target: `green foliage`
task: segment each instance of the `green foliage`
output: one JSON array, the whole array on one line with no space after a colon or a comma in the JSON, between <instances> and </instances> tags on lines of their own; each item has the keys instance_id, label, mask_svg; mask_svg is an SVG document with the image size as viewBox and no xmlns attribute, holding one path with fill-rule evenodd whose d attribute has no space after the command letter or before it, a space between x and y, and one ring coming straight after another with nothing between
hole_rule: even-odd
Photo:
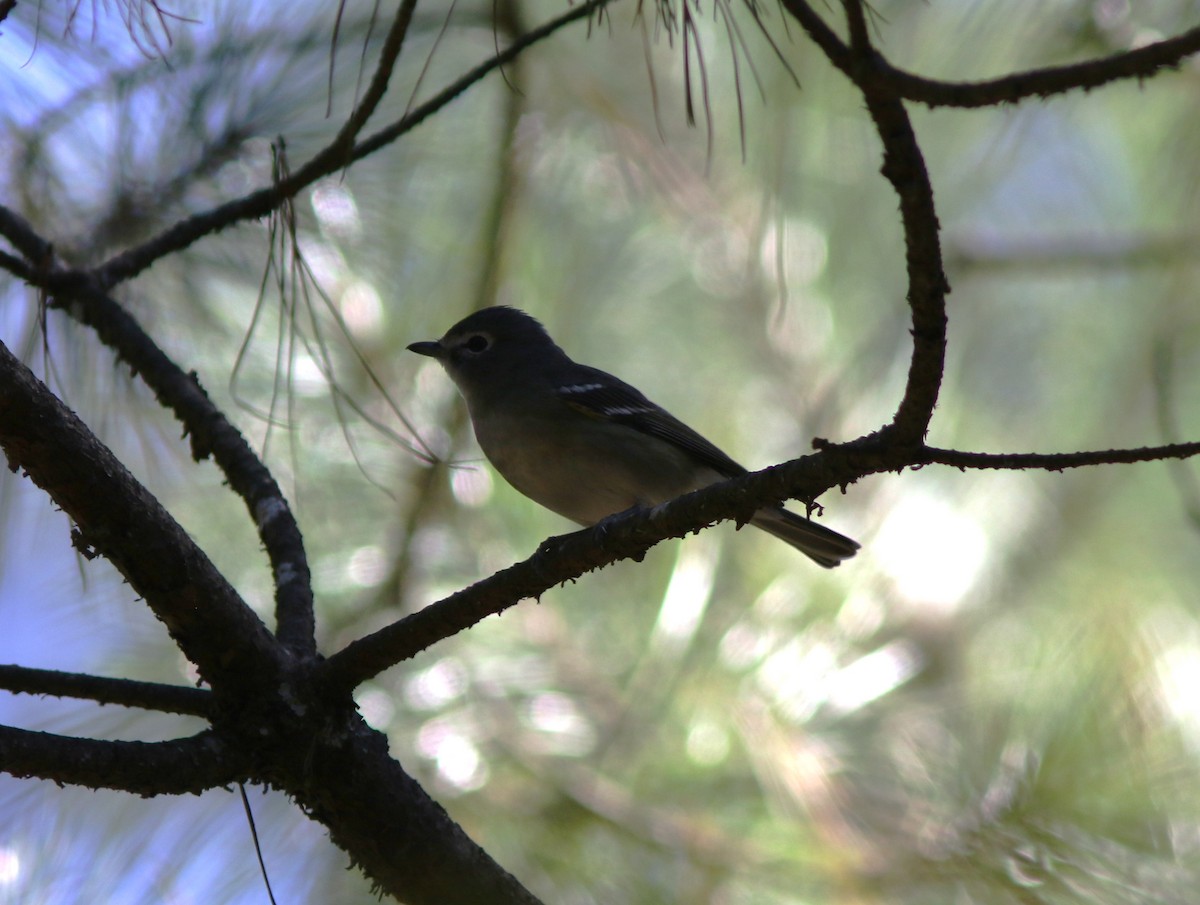
<instances>
[{"instance_id":1,"label":"green foliage","mask_svg":"<svg viewBox=\"0 0 1200 905\"><path fill-rule=\"evenodd\" d=\"M521 604L360 688L362 713L390 736L393 751L483 846L547 902L787 905L833 902L945 903L1192 902L1200 877L1198 540L1185 485L1156 463L1059 474L932 471L876 477L822 499L827 523L865 542L859 558L827 575L767 537L722 526ZM259 444L295 501L314 567L322 650L339 646L533 552L541 538L573 529L489 477L447 380L403 345L435 336L479 303L513 303L539 316L574 357L620 374L753 468L804 455L813 436L846 440L877 428L897 405L909 354L902 232L860 99L775 6L761 10L779 60L740 7L739 90L721 17L703 16L708 105L696 127L685 124L680 43L644 45L632 4L616 4L599 27L566 31L471 91L420 129L296 201L296 241L316 280L296 279L287 242L260 297L271 241L266 223L244 224L157 265L129 291L153 333ZM947 379L931 442L987 452L1146 446L1197 432L1196 280L1197 68L1015 108L921 112L915 120L940 205L952 292ZM331 11L321 6L283 23L268 4L244 15L242 4L172 27L171 67L126 48L116 22L101 18L93 41L42 26L22 107L7 86L4 126L24 150L0 175L35 224L108 223L68 250L86 261L270 177L270 142L282 132L294 162L329 139L355 96L366 12L348 8L333 78L332 118L324 119ZM963 81L1108 53L1187 26L1194 4L877 3L878 42L897 66ZM264 615L271 613L270 576L241 508L208 467L191 468L164 415L52 316L49 347L71 404L90 416L110 411L105 434ZM3 781L10 844L37 867L20 879L22 901L75 901L53 885L58 866L96 857L105 876L93 898L115 900L134 869L113 853L150 820L110 795L101 808L78 805L79 794ZM170 855L130 901L166 900L191 887L197 899L262 900L234 799L208 795L187 812L231 837L202 864L178 827L155 844ZM493 51L489 3L459 3L446 30L432 5L400 67L381 125ZM370 901L331 846L294 810L254 797L265 832L296 842L268 850L268 868L297 889L292 901ZM178 654L152 625L90 652L120 674L185 682ZM89 599L91 619L148 621L94 562L53 600ZM5 342L36 328L32 298L6 290ZM36 3L5 22L5 60L33 33ZM545 20L561 3L521 3L527 25ZM64 730L50 718L19 708L22 725ZM228 864L240 864L236 891L221 885Z\"/></svg>"}]
</instances>

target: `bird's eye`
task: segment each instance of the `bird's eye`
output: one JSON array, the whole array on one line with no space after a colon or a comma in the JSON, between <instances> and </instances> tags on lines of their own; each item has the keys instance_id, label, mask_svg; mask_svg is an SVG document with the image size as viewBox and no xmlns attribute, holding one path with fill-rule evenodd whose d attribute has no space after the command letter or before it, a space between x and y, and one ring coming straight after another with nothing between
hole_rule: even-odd
<instances>
[{"instance_id":1,"label":"bird's eye","mask_svg":"<svg viewBox=\"0 0 1200 905\"><path fill-rule=\"evenodd\" d=\"M478 354L488 349L491 344L490 338L482 334L476 334L469 337L463 344L464 348L471 353Z\"/></svg>"}]
</instances>

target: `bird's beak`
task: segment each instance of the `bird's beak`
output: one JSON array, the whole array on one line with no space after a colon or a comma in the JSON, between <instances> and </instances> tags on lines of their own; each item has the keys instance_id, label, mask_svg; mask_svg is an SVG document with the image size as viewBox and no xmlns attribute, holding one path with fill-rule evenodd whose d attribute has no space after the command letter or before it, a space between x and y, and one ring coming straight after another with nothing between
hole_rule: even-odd
<instances>
[{"instance_id":1,"label":"bird's beak","mask_svg":"<svg viewBox=\"0 0 1200 905\"><path fill-rule=\"evenodd\" d=\"M407 346L407 350L421 355L439 359L443 356L445 351L440 342L436 341L423 341L419 342L415 342Z\"/></svg>"}]
</instances>

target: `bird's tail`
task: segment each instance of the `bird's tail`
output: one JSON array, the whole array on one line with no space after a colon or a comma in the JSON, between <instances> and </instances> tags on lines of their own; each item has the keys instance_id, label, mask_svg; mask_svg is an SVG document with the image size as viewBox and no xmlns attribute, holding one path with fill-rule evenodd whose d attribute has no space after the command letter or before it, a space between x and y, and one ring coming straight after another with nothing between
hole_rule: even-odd
<instances>
[{"instance_id":1,"label":"bird's tail","mask_svg":"<svg viewBox=\"0 0 1200 905\"><path fill-rule=\"evenodd\" d=\"M854 556L860 546L857 542L819 524L780 507L758 510L750 523L794 547L820 565L827 568L837 567L844 560Z\"/></svg>"}]
</instances>

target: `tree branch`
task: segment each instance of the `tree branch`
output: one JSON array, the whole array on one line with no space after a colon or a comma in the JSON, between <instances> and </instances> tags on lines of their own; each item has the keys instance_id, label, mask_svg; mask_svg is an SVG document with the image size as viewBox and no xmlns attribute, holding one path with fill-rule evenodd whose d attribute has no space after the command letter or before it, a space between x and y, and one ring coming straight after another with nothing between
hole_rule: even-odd
<instances>
[{"instance_id":1,"label":"tree branch","mask_svg":"<svg viewBox=\"0 0 1200 905\"><path fill-rule=\"evenodd\" d=\"M207 396L195 374L188 374L172 361L121 305L99 289L87 275L53 268L49 261L22 266L14 260L0 260L0 264L50 295L54 304L94 331L155 393L156 399L175 414L191 438L192 455L197 462L211 455L251 514L270 561L275 582L277 629L282 642L300 653L315 652L315 631L310 570L299 526L277 482L241 434ZM20 218L0 205L0 233L27 252L51 248Z\"/></svg>"},{"instance_id":2,"label":"tree branch","mask_svg":"<svg viewBox=\"0 0 1200 905\"><path fill-rule=\"evenodd\" d=\"M277 482L241 434L210 400L195 374L187 374L169 358L121 305L103 292L87 274L54 267L51 244L42 239L22 217L0 205L0 233L28 258L26 266L5 255L0 265L52 296L53 303L90 328L153 390L158 401L175 413L191 437L192 455L197 462L211 455L249 510L272 565L275 582L278 632L283 643L303 653L315 652L315 632L310 573L300 529Z\"/></svg>"},{"instance_id":3,"label":"tree branch","mask_svg":"<svg viewBox=\"0 0 1200 905\"><path fill-rule=\"evenodd\" d=\"M784 9L791 14L834 66L846 75L851 77L852 56L849 48L837 34L811 7L805 0L781 0Z\"/></svg>"},{"instance_id":4,"label":"tree branch","mask_svg":"<svg viewBox=\"0 0 1200 905\"><path fill-rule=\"evenodd\" d=\"M274 680L284 664L277 642L202 551L156 499L56 396L0 343L0 442L11 470L21 469L74 520L73 542L86 556L105 555L146 601L184 652L215 689L223 684L228 690Z\"/></svg>"},{"instance_id":5,"label":"tree branch","mask_svg":"<svg viewBox=\"0 0 1200 905\"><path fill-rule=\"evenodd\" d=\"M877 55L870 43L869 30L860 0L844 0L852 41L851 57L847 74L861 91L884 148L883 174L898 194L906 251L906 266L909 285L907 299L912 315L913 351L904 393L888 430L901 445L915 445L924 441L943 380L947 322L945 298L951 289L943 268L938 221L931 182L907 110L886 79L877 76ZM811 12L800 0L789 0L787 8L798 7L810 14L801 22L808 31ZM811 30L828 43L819 28Z\"/></svg>"},{"instance_id":6,"label":"tree branch","mask_svg":"<svg viewBox=\"0 0 1200 905\"><path fill-rule=\"evenodd\" d=\"M1065 469L1108 464L1124 464L1189 458L1200 454L1200 441L1148 447L1062 453L985 453L925 447L914 458L913 465L940 464L966 469L1040 470L1060 471Z\"/></svg>"},{"instance_id":7,"label":"tree branch","mask_svg":"<svg viewBox=\"0 0 1200 905\"><path fill-rule=\"evenodd\" d=\"M933 107L979 108L1017 102L1032 97L1044 98L1079 90L1087 90L1125 79L1146 79L1166 69L1177 68L1185 58L1200 51L1200 30L1200 25L1177 36L1097 59L1013 73L992 79L969 82L953 82L929 78L897 68L881 56L876 55L874 64L878 77L887 81L898 96ZM783 5L837 69L850 76L853 63L850 49L805 0L782 0Z\"/></svg>"},{"instance_id":8,"label":"tree branch","mask_svg":"<svg viewBox=\"0 0 1200 905\"><path fill-rule=\"evenodd\" d=\"M51 245L40 237L28 222L18 214L4 206L0 206L0 234L9 240L17 251L34 267L42 266L51 259L53 250Z\"/></svg>"},{"instance_id":9,"label":"tree branch","mask_svg":"<svg viewBox=\"0 0 1200 905\"><path fill-rule=\"evenodd\" d=\"M197 688L24 667L17 665L0 664L0 689L13 693L56 696L90 700L102 704L111 704L168 713L208 717L212 709L212 696L209 691Z\"/></svg>"},{"instance_id":10,"label":"tree branch","mask_svg":"<svg viewBox=\"0 0 1200 905\"><path fill-rule=\"evenodd\" d=\"M366 92L358 105L327 149L330 154L344 154L352 149L355 138L379 104L385 93L413 16L417 0L403 0L397 11L392 27L386 37L380 53L380 60Z\"/></svg>"},{"instance_id":11,"label":"tree branch","mask_svg":"<svg viewBox=\"0 0 1200 905\"><path fill-rule=\"evenodd\" d=\"M287 791L309 813L329 828L332 841L351 855L369 877L400 900L415 905L537 905L538 900L479 847L390 755L386 736L367 727L355 714L351 725L307 739L298 739L289 752L288 775L306 779L299 788L294 781Z\"/></svg>"},{"instance_id":12,"label":"tree branch","mask_svg":"<svg viewBox=\"0 0 1200 905\"><path fill-rule=\"evenodd\" d=\"M425 121L491 72L508 63L529 47L574 22L588 17L615 0L587 0L562 15L524 35L503 51L466 73L425 103L415 108L398 121L355 145L347 151L334 144L327 147L289 177L277 183L178 222L153 238L108 260L92 272L102 287L111 287L136 275L164 256L187 247L206 235L223 230L239 222L267 215L280 204L317 180L383 148Z\"/></svg>"},{"instance_id":13,"label":"tree branch","mask_svg":"<svg viewBox=\"0 0 1200 905\"><path fill-rule=\"evenodd\" d=\"M220 706L220 731L173 743L97 742L0 727L0 769L19 777L36 776L62 782L151 794L194 792L237 780L264 781L285 790L330 829L331 835L386 890L412 903L532 903L537 901L478 847L389 755L386 738L361 724L348 698L313 683L314 660L294 661L269 633L177 523L65 406L0 344L0 442L12 469L21 468L76 521L75 544L86 554L107 556L166 624L177 644L213 686L213 708Z\"/></svg>"},{"instance_id":14,"label":"tree branch","mask_svg":"<svg viewBox=\"0 0 1200 905\"><path fill-rule=\"evenodd\" d=\"M905 465L904 451L899 448L851 451L839 446L834 453L810 456L705 488L651 509L641 509L611 517L596 526L546 540L532 556L352 643L317 667L319 677L338 693L346 693L361 682L490 616L584 574L624 559L640 560L650 548L667 539L686 536L721 521L732 520L744 525L759 508L787 498L813 499L832 486L852 482L867 474L896 469Z\"/></svg>"},{"instance_id":15,"label":"tree branch","mask_svg":"<svg viewBox=\"0 0 1200 905\"><path fill-rule=\"evenodd\" d=\"M97 789L104 788L119 790L147 797L168 794L194 794L248 779L248 762L208 730L188 738L162 742L110 741L77 738L0 726L0 770L18 778L36 778Z\"/></svg>"},{"instance_id":16,"label":"tree branch","mask_svg":"<svg viewBox=\"0 0 1200 905\"><path fill-rule=\"evenodd\" d=\"M1087 90L1125 79L1146 79L1165 69L1177 68L1187 56L1200 52L1200 25L1175 37L1154 42L1134 49L1079 63L1041 68L976 82L950 82L926 78L897 68L880 59L880 76L890 81L898 93L907 99L923 103L930 107L979 108L1017 102L1030 97L1047 98L1072 91Z\"/></svg>"},{"instance_id":17,"label":"tree branch","mask_svg":"<svg viewBox=\"0 0 1200 905\"><path fill-rule=\"evenodd\" d=\"M319 678L339 694L488 617L586 573L624 559L640 559L647 550L664 540L693 533L718 522L731 520L743 525L757 508L789 498L812 500L830 487L849 484L867 475L938 463L960 468L1056 470L1102 464L1123 464L1200 456L1200 442L1128 449L1052 454L992 454L900 445L878 434L844 444L814 441L822 453L778 465L699 490L659 506L621 514L592 527L545 541L534 555L347 645L317 667Z\"/></svg>"}]
</instances>

